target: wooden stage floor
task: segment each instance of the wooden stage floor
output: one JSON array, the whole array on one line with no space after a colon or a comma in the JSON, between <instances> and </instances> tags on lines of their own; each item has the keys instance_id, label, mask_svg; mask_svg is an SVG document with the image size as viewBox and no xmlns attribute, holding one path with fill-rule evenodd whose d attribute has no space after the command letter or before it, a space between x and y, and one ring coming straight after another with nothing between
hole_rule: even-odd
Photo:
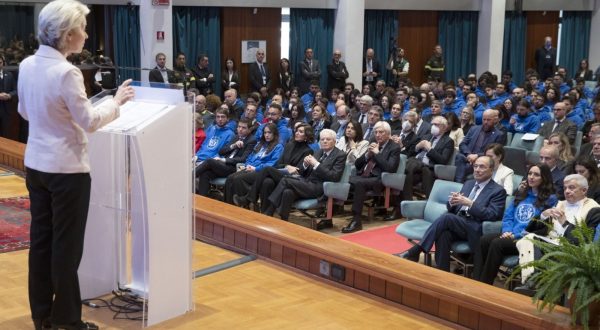
<instances>
[{"instance_id":1,"label":"wooden stage floor","mask_svg":"<svg viewBox=\"0 0 600 330\"><path fill-rule=\"evenodd\" d=\"M195 279L193 283L195 311L152 327L156 329L352 329L386 328L404 329L447 329L446 323L440 323L411 310L391 305L360 294L328 284L319 279L297 273L292 270L259 259L241 265ZM0 254L0 329L31 329L27 292L27 250ZM242 257L235 253L196 241L193 245L194 259L194 271ZM84 319L96 322L102 329L137 329L142 326L140 321L112 320L113 313L105 309L95 309L84 306Z\"/></svg>"}]
</instances>

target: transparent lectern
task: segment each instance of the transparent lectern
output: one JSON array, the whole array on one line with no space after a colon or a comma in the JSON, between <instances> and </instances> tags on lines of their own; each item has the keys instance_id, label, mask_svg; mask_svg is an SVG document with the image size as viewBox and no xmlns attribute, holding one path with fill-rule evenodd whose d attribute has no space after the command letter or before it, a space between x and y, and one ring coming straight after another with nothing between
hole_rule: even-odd
<instances>
[{"instance_id":1,"label":"transparent lectern","mask_svg":"<svg viewBox=\"0 0 600 330\"><path fill-rule=\"evenodd\" d=\"M147 305L144 326L150 326L185 313L193 308L191 283L193 272L191 268L192 253L193 203L192 173L193 141L193 107L185 101L181 89L156 88L136 86L135 99L122 106L119 118L88 137L92 184L91 199L87 225L83 258L79 270L80 285L83 300L110 294L114 290L125 290L131 292ZM105 102L110 96L92 98L95 105Z\"/></svg>"}]
</instances>

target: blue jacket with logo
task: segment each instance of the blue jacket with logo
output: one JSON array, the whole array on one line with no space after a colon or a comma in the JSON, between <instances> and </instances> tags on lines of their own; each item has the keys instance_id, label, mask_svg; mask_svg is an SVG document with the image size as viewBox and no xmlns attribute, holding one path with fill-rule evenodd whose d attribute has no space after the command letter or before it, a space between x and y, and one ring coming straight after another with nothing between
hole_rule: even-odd
<instances>
[{"instance_id":1,"label":"blue jacket with logo","mask_svg":"<svg viewBox=\"0 0 600 330\"><path fill-rule=\"evenodd\" d=\"M196 154L198 161L203 161L207 159L212 158L217 155L219 150L229 141L232 139L235 134L231 129L226 126L220 127L216 125L211 125L206 132L206 138L200 148Z\"/></svg>"},{"instance_id":2,"label":"blue jacket with logo","mask_svg":"<svg viewBox=\"0 0 600 330\"><path fill-rule=\"evenodd\" d=\"M514 235L515 239L520 239L526 234L525 229L532 218L536 217L540 217L541 212L556 205L558 201L557 197L554 194L549 197L542 208L535 207L535 204L537 196L533 194L532 190L530 188L528 191L527 197L516 206L512 202L506 210L502 222L502 233L510 232Z\"/></svg>"}]
</instances>

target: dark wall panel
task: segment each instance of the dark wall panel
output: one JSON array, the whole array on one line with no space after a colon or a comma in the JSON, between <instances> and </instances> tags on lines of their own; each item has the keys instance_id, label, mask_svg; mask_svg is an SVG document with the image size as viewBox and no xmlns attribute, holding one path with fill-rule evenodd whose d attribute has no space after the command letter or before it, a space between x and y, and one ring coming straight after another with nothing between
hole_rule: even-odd
<instances>
[{"instance_id":1,"label":"dark wall panel","mask_svg":"<svg viewBox=\"0 0 600 330\"><path fill-rule=\"evenodd\" d=\"M535 50L543 46L545 37L548 36L552 37L553 41L553 46L556 47L558 38L559 15L559 11L527 11L527 28L526 51L526 59L525 63L526 68L535 68L535 62L534 60Z\"/></svg>"},{"instance_id":2,"label":"dark wall panel","mask_svg":"<svg viewBox=\"0 0 600 330\"><path fill-rule=\"evenodd\" d=\"M421 84L424 80L424 67L427 61L432 54L434 46L438 43L438 12L434 11L399 11L398 45L405 50L407 58L410 64L409 73L409 78L416 84Z\"/></svg>"}]
</instances>

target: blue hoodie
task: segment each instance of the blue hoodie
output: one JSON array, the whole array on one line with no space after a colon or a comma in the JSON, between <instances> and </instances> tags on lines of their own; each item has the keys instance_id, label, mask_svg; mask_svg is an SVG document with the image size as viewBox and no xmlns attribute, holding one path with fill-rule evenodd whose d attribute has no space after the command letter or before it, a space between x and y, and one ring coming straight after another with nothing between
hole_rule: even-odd
<instances>
[{"instance_id":1,"label":"blue hoodie","mask_svg":"<svg viewBox=\"0 0 600 330\"><path fill-rule=\"evenodd\" d=\"M443 109L442 110L442 114L445 114L449 112L453 112L460 118L461 113L466 104L463 100L457 98L449 105L444 105Z\"/></svg>"},{"instance_id":2,"label":"blue hoodie","mask_svg":"<svg viewBox=\"0 0 600 330\"><path fill-rule=\"evenodd\" d=\"M196 154L198 161L203 161L207 159L212 158L217 155L219 150L229 141L234 137L234 132L226 126L220 127L216 125L212 125L207 129L206 134L206 138L200 148Z\"/></svg>"},{"instance_id":3,"label":"blue hoodie","mask_svg":"<svg viewBox=\"0 0 600 330\"><path fill-rule=\"evenodd\" d=\"M551 108L545 105L538 109L534 107L532 107L532 109L536 115L537 115L540 122L541 123L545 122L554 118L553 112Z\"/></svg>"},{"instance_id":4,"label":"blue hoodie","mask_svg":"<svg viewBox=\"0 0 600 330\"><path fill-rule=\"evenodd\" d=\"M502 233L510 232L514 234L515 239L520 239L526 234L525 229L532 218L539 217L542 211L555 206L558 200L555 194L552 195L546 200L545 205L541 208L535 207L536 197L530 188L528 191L527 197L523 200L515 207L514 202L509 205L505 212L502 222Z\"/></svg>"},{"instance_id":5,"label":"blue hoodie","mask_svg":"<svg viewBox=\"0 0 600 330\"><path fill-rule=\"evenodd\" d=\"M518 115L512 116L517 119L515 125L509 125L508 132L517 133L537 133L541 127L539 119L537 115L532 113L528 113L526 117L522 117Z\"/></svg>"},{"instance_id":6,"label":"blue hoodie","mask_svg":"<svg viewBox=\"0 0 600 330\"><path fill-rule=\"evenodd\" d=\"M583 114L581 113L580 115L581 109L576 108L573 108L566 116L567 120L568 119L577 125L577 130L581 130L584 124Z\"/></svg>"},{"instance_id":7,"label":"blue hoodie","mask_svg":"<svg viewBox=\"0 0 600 330\"><path fill-rule=\"evenodd\" d=\"M292 135L292 131L288 126L287 128L288 122L287 118L282 118L278 120L277 125L278 130L279 134L279 143L283 145L285 145ZM266 124L261 124L257 129L255 136L257 141L260 141L261 138L263 133L264 128Z\"/></svg>"},{"instance_id":8,"label":"blue hoodie","mask_svg":"<svg viewBox=\"0 0 600 330\"><path fill-rule=\"evenodd\" d=\"M486 109L481 103L478 103L476 107L473 109L475 122L476 125L480 125L482 124L482 120L483 114Z\"/></svg>"},{"instance_id":9,"label":"blue hoodie","mask_svg":"<svg viewBox=\"0 0 600 330\"><path fill-rule=\"evenodd\" d=\"M282 144L277 144L269 153L265 153L265 149L263 146L258 152L254 151L248 157L245 163L245 166L254 166L257 172L268 166L274 166L281 156L283 152L283 148Z\"/></svg>"}]
</instances>

